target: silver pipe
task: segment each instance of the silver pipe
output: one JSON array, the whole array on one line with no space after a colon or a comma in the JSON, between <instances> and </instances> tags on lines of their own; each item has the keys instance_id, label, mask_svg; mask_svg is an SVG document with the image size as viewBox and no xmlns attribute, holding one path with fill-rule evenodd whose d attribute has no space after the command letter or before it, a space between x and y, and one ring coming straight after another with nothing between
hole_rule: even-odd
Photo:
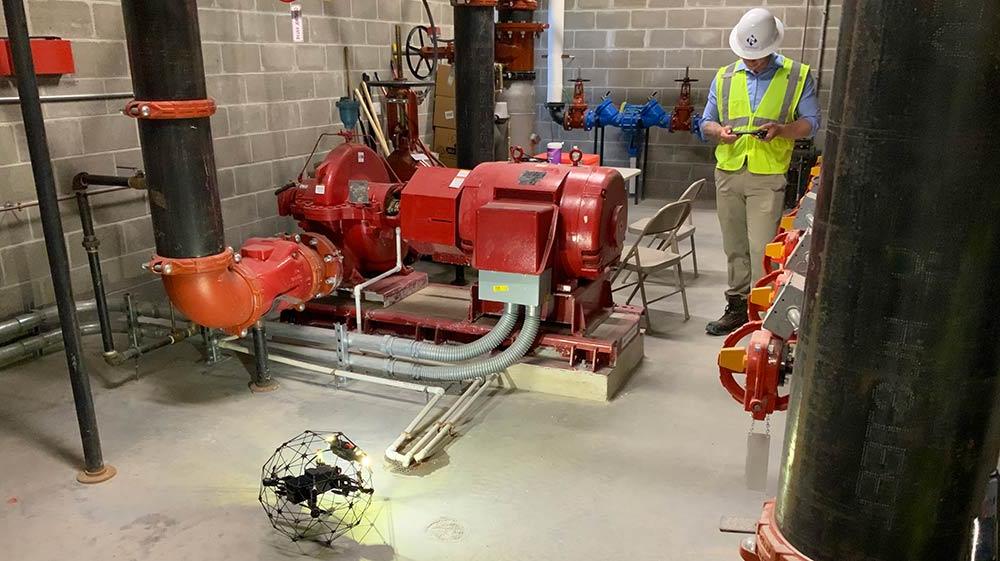
<instances>
[{"instance_id":1,"label":"silver pipe","mask_svg":"<svg viewBox=\"0 0 1000 561\"><path fill-rule=\"evenodd\" d=\"M48 306L0 322L0 344L16 338L39 326L59 320L56 306ZM135 306L137 313L142 316L161 319L170 317L167 307L147 302L137 302ZM87 313L96 310L96 304L94 300L86 300L76 302L77 314ZM127 312L124 302L110 303L111 311Z\"/></svg>"},{"instance_id":2,"label":"silver pipe","mask_svg":"<svg viewBox=\"0 0 1000 561\"><path fill-rule=\"evenodd\" d=\"M504 313L491 331L474 342L462 345L440 345L389 335L382 336L353 332L348 334L347 346L376 352L392 358L400 358L441 362L462 362L492 352L504 342L513 330L517 322L520 311L520 305L506 303Z\"/></svg>"},{"instance_id":3,"label":"silver pipe","mask_svg":"<svg viewBox=\"0 0 1000 561\"><path fill-rule=\"evenodd\" d=\"M532 347L539 330L541 321L539 309L533 305L529 309L521 329L512 345L499 354L484 360L471 363L442 366L431 366L400 361L390 358L375 361L383 363L381 369L390 374L401 374L417 379L424 379L440 381L458 381L469 380L499 373L520 361ZM347 355L351 365L371 364L370 357Z\"/></svg>"},{"instance_id":4,"label":"silver pipe","mask_svg":"<svg viewBox=\"0 0 1000 561\"><path fill-rule=\"evenodd\" d=\"M115 93L74 94L64 94L41 96L40 101L43 103L61 103L72 102L101 101L123 99L130 99L134 97L134 93L130 92L119 92ZM16 105L20 103L20 98L14 95L9 97L0 97L0 105Z\"/></svg>"},{"instance_id":5,"label":"silver pipe","mask_svg":"<svg viewBox=\"0 0 1000 561\"><path fill-rule=\"evenodd\" d=\"M13 343L0 347L0 367L28 358L38 353L42 353L62 347L62 333L60 328L22 339ZM96 322L80 324L80 332L82 336L100 334L100 324ZM128 333L128 328L120 323L113 326L113 331L119 333ZM162 329L155 328L158 332Z\"/></svg>"}]
</instances>

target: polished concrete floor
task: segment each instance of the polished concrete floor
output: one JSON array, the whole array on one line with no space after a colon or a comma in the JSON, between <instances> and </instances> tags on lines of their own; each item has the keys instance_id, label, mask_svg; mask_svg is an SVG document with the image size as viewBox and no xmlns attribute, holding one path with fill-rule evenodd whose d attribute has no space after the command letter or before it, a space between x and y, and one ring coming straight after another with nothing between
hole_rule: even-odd
<instances>
[{"instance_id":1,"label":"polished concrete floor","mask_svg":"<svg viewBox=\"0 0 1000 561\"><path fill-rule=\"evenodd\" d=\"M323 559L444 561L507 560L736 560L738 537L718 533L720 515L757 516L766 494L746 490L742 473L750 419L721 388L714 363L721 341L704 335L704 324L720 312L725 271L718 225L710 208L695 212L701 276L688 276L692 319L684 323L678 296L653 305L657 332L647 335L645 361L616 399L606 405L524 393L491 394L451 443L429 464L405 473L375 465L375 500L368 514L374 527L356 543L345 540L329 549L293 543L272 530L257 500L260 468L278 444L306 429L343 431L378 457L423 404L422 396L354 382L338 388L325 377L275 365L280 391L253 395L246 389L247 369L238 358L210 368L196 362L202 353L189 343L159 352L125 368L109 369L99 361L95 340L87 343L105 456L119 471L117 478L97 486L82 486L73 479L82 457L63 355L55 354L0 371L0 535L5 559L148 560L280 559L307 555ZM783 415L775 416L769 493L774 494ZM649 201L631 215L648 215L656 205Z\"/></svg>"}]
</instances>

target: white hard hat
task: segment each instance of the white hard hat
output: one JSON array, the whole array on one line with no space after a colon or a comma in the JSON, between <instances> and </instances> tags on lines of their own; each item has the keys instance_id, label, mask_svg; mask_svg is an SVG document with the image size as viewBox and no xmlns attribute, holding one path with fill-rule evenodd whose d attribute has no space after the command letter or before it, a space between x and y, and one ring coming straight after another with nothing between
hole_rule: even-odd
<instances>
[{"instance_id":1,"label":"white hard hat","mask_svg":"<svg viewBox=\"0 0 1000 561\"><path fill-rule=\"evenodd\" d=\"M750 10L745 14L734 28L730 37L730 46L734 53L741 58L754 60L764 58L778 51L784 36L784 24L764 8L755 8Z\"/></svg>"}]
</instances>

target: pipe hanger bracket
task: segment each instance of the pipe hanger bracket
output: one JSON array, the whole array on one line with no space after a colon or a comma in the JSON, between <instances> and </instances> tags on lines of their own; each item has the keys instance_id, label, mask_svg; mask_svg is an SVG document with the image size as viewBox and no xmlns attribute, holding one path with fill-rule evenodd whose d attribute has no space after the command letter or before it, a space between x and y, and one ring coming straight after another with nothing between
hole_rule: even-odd
<instances>
[{"instance_id":1,"label":"pipe hanger bracket","mask_svg":"<svg viewBox=\"0 0 1000 561\"><path fill-rule=\"evenodd\" d=\"M211 117L216 111L216 104L213 98L194 100L171 100L147 101L133 100L126 104L122 112L126 116L138 119L163 120L198 118Z\"/></svg>"}]
</instances>

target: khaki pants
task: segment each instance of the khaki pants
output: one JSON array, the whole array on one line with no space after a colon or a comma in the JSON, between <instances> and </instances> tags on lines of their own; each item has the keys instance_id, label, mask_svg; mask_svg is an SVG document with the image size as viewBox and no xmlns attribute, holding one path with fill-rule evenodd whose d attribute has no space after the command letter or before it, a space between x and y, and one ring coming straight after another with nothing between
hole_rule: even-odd
<instances>
[{"instance_id":1,"label":"khaki pants","mask_svg":"<svg viewBox=\"0 0 1000 561\"><path fill-rule=\"evenodd\" d=\"M723 248L728 260L728 285L727 296L747 295L752 284L764 275L762 259L765 247L775 237L783 210L786 179L784 175L765 175L751 174L745 167L739 171L731 172L715 169L717 191L717 208L723 236Z\"/></svg>"}]
</instances>

